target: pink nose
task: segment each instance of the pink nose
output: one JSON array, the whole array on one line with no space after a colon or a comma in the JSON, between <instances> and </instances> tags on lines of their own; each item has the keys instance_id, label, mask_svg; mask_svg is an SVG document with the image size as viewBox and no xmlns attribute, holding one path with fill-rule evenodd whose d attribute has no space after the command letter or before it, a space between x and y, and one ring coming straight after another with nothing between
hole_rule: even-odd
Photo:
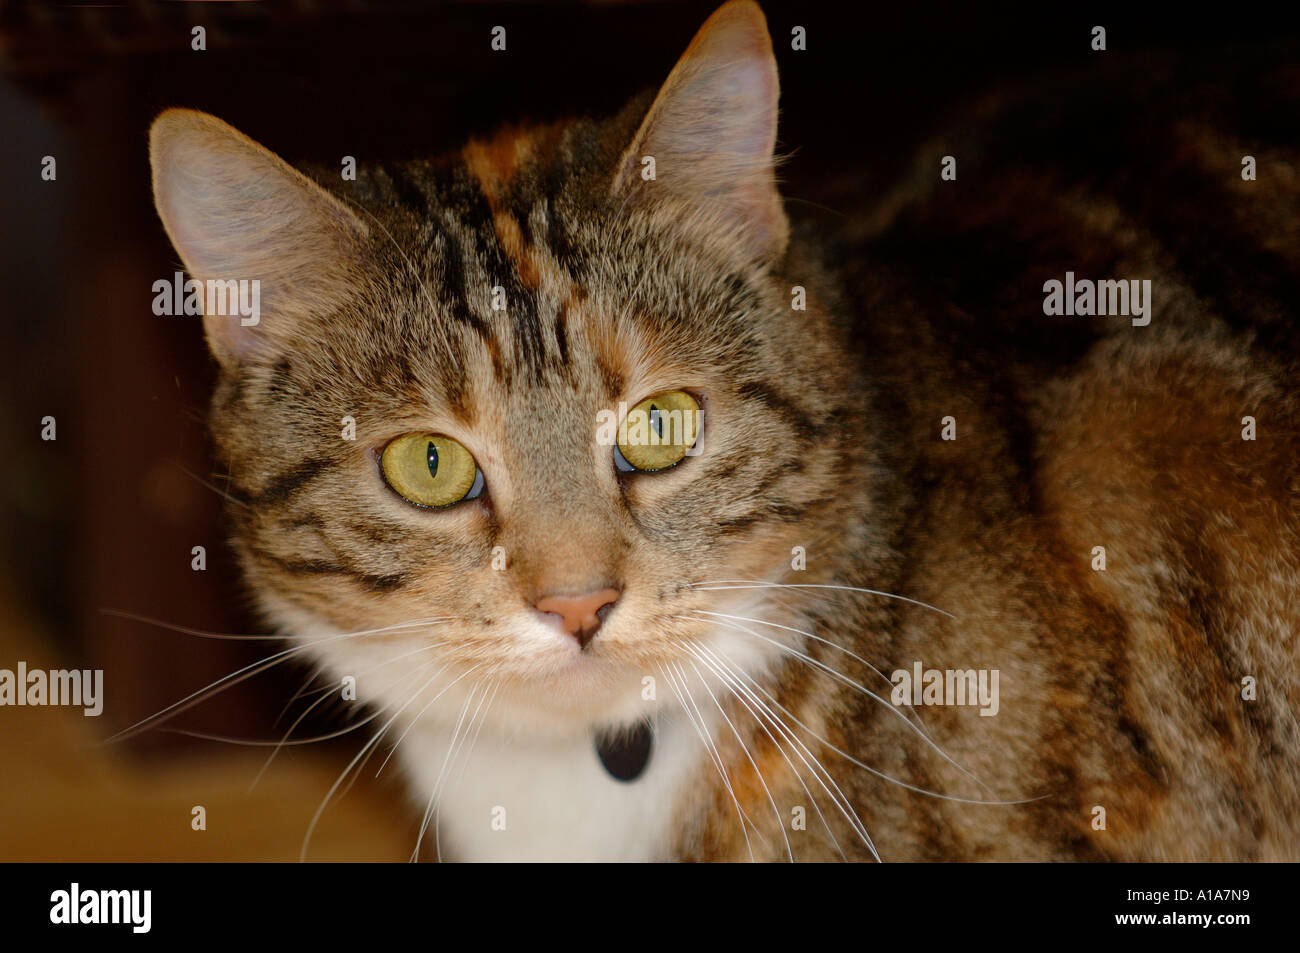
<instances>
[{"instance_id":1,"label":"pink nose","mask_svg":"<svg viewBox=\"0 0 1300 953\"><path fill-rule=\"evenodd\" d=\"M585 647L595 635L602 622L600 611L615 602L620 597L620 590L607 588L577 597L552 595L542 597L534 603L534 608L540 612L558 616L564 631L576 639L581 647Z\"/></svg>"}]
</instances>

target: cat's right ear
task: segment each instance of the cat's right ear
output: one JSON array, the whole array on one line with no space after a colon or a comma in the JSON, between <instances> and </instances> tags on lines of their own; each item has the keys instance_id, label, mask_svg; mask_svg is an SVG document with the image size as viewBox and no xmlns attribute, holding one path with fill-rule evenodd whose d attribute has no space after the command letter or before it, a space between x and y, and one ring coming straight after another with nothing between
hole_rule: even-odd
<instances>
[{"instance_id":1,"label":"cat's right ear","mask_svg":"<svg viewBox=\"0 0 1300 953\"><path fill-rule=\"evenodd\" d=\"M155 119L150 132L150 154L156 210L189 275L201 282L224 282L228 288L258 288L258 312L254 317L228 305L226 314L204 313L204 325L210 348L220 363L228 367L257 358L293 339L295 325L329 311L348 295L368 228L348 207L276 156L216 117L192 110L170 109ZM231 286L230 281L251 283Z\"/></svg>"}]
</instances>

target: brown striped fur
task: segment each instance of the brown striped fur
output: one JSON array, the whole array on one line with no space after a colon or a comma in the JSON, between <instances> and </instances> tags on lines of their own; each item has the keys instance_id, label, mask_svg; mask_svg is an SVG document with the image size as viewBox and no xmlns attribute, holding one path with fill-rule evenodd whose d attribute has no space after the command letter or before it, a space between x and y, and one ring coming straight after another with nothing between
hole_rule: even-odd
<instances>
[{"instance_id":1,"label":"brown striped fur","mask_svg":"<svg viewBox=\"0 0 1300 953\"><path fill-rule=\"evenodd\" d=\"M356 184L292 179L273 157L211 117L173 110L154 127L160 212L192 274L204 266L169 202L206 202L199 174L180 199L168 165L230 154L246 176L312 208L294 242L347 260L328 275L295 272L266 290L265 334L236 357L208 323L223 372L212 415L216 442L229 471L235 544L268 613L286 628L313 617L349 632L445 614L439 657L460 671L487 665L525 735L628 722L645 672L701 669L682 644L706 640L710 624L688 610L732 612L753 592L702 591L689 584L724 579L859 587L899 594L935 607L837 589L768 592L759 609L767 636L803 651L750 673L782 708L787 735L748 699L718 688L732 724L714 737L730 788L702 753L696 781L680 798L672 856L694 859L923 859L1300 859L1300 516L1296 294L1300 272L1298 151L1221 130L1218 107L1171 69L1140 82L1128 74L986 100L918 158L917 173L892 192L847 204L856 184L824 197L849 211L847 226L786 219L774 191L770 133L761 158L673 153L674 137L722 109L673 117L691 73L611 120L511 129L444 160L361 168ZM548 661L512 645L507 618L545 590L620 583L619 618L592 644L596 667L584 693L550 691ZM675 387L706 395L704 451L670 472L625 478L591 436L597 411ZM374 457L389 439L422 428L452 434L477 455L489 495L436 515L412 509L381 485ZM1156 291L1151 323L1044 316L1042 283L1072 270L1084 278L1151 278ZM890 710L888 682L874 668L998 669L1000 713L953 707ZM761 99L771 58L757 7L740 1L718 11L683 63L741 31ZM1112 120L1105 91L1136 87L1176 120ZM1255 94L1294 112L1300 86L1294 71L1262 67ZM243 238L284 257L277 222L253 217ZM1088 145L1055 150L1044 128L1065 134L1075 122L1091 130ZM661 181L637 181L643 150L658 149ZM840 790L873 841L870 848L832 801ZM1241 181L1239 158L1248 150L1260 159L1260 181ZM959 181L939 182L938 158L959 155ZM321 644L321 663L348 672L345 650ZM430 636L386 635L390 655ZM791 311L791 286L808 289L808 311ZM807 831L788 829L794 805L807 809ZM1258 418L1258 440L1240 439L1244 415ZM357 441L338 439L343 417L356 417ZM954 416L959 438L940 440L940 418ZM489 568L495 546L510 554L507 572ZM789 570L793 547L807 550L807 571ZM1092 547L1106 547L1107 571L1090 568ZM489 289L500 285L510 307L493 312ZM1258 699L1242 700L1242 677L1258 680ZM324 281L331 293L294 299Z\"/></svg>"}]
</instances>

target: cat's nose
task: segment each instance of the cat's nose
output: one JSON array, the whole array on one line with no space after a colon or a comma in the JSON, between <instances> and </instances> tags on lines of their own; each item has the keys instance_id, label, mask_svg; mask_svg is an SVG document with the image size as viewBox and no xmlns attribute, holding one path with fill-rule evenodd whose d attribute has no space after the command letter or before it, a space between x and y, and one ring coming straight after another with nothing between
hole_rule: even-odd
<instances>
[{"instance_id":1,"label":"cat's nose","mask_svg":"<svg viewBox=\"0 0 1300 953\"><path fill-rule=\"evenodd\" d=\"M575 638L584 649L597 632L610 609L620 596L620 589L606 588L580 596L547 595L534 602L534 608L540 612L557 616L564 631Z\"/></svg>"}]
</instances>

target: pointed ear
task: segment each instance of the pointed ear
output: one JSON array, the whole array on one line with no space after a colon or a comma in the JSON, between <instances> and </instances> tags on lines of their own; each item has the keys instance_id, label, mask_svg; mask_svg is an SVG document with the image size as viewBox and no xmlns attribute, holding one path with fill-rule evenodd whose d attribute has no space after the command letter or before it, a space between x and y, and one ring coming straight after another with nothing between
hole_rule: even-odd
<instances>
[{"instance_id":1,"label":"pointed ear","mask_svg":"<svg viewBox=\"0 0 1300 953\"><path fill-rule=\"evenodd\" d=\"M201 282L258 281L260 310L255 323L228 306L229 314L205 313L204 324L211 351L225 367L251 359L290 339L299 323L328 312L346 297L361 258L359 251L368 229L349 208L273 154L211 114L173 108L159 115L150 131L150 148L155 204L168 235L191 277Z\"/></svg>"},{"instance_id":2,"label":"pointed ear","mask_svg":"<svg viewBox=\"0 0 1300 953\"><path fill-rule=\"evenodd\" d=\"M777 131L778 74L764 15L753 0L732 0L721 7L705 22L669 76L649 110L632 143L621 158L612 191L616 198L633 189L650 198L660 188L699 204L713 206L726 223L736 225L753 254L774 259L784 250L788 236L788 224L775 183L773 152ZM655 180L643 180L643 159L654 157Z\"/></svg>"}]
</instances>

